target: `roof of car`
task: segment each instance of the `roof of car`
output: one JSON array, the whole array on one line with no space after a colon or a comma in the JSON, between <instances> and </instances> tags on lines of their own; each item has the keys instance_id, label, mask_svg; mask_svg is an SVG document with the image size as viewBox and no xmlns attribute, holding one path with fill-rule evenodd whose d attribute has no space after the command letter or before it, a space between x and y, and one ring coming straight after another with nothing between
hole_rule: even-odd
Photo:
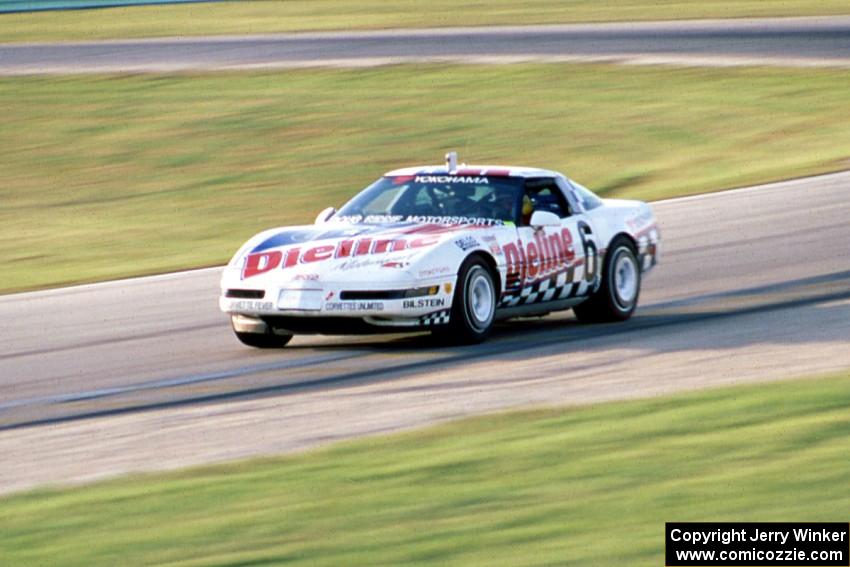
<instances>
[{"instance_id":1,"label":"roof of car","mask_svg":"<svg viewBox=\"0 0 850 567\"><path fill-rule=\"evenodd\" d=\"M474 176L504 176L528 178L539 177L552 177L563 176L558 172L544 169L513 166L485 165L474 165L460 164L455 171L449 171L445 165L409 167L395 170L385 173L385 176L393 177L398 176L433 175Z\"/></svg>"}]
</instances>

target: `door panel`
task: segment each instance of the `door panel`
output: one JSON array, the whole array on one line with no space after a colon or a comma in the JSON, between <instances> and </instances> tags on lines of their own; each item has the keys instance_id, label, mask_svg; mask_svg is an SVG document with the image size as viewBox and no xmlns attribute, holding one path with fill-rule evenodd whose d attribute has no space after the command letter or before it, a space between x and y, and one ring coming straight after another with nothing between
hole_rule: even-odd
<instances>
[{"instance_id":1,"label":"door panel","mask_svg":"<svg viewBox=\"0 0 850 567\"><path fill-rule=\"evenodd\" d=\"M563 195L552 179L552 188L559 193L549 191L544 180L529 180L537 182L529 188L534 210L546 210L562 216L560 226L543 227L536 229L530 226L519 226L517 242L504 247L508 268L508 280L502 304L507 307L567 299L589 294L599 286L599 246L595 230L585 214L571 214ZM523 223L527 223L530 214L526 214Z\"/></svg>"}]
</instances>

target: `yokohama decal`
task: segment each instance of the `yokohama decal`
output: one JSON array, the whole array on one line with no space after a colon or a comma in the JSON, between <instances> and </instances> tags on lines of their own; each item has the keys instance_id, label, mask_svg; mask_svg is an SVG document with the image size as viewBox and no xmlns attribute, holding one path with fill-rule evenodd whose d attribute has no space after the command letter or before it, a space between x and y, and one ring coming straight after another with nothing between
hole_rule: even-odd
<instances>
[{"instance_id":1,"label":"yokohama decal","mask_svg":"<svg viewBox=\"0 0 850 567\"><path fill-rule=\"evenodd\" d=\"M454 175L445 176L447 175L419 175L414 178L414 183L443 183L466 184L489 184L489 180L485 177Z\"/></svg>"}]
</instances>

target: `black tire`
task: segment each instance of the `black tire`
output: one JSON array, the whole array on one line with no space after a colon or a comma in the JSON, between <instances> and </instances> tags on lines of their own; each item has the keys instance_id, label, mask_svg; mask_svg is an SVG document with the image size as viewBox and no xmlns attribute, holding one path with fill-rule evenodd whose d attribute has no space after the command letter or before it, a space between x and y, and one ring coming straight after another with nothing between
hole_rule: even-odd
<instances>
[{"instance_id":1,"label":"black tire","mask_svg":"<svg viewBox=\"0 0 850 567\"><path fill-rule=\"evenodd\" d=\"M627 237L619 236L613 240L605 257L600 287L589 299L572 308L576 316L582 323L596 323L624 321L631 317L637 306L640 292L641 272L634 244Z\"/></svg>"},{"instance_id":2,"label":"black tire","mask_svg":"<svg viewBox=\"0 0 850 567\"><path fill-rule=\"evenodd\" d=\"M459 270L448 327L441 330L434 330L439 335L444 335L452 344L473 344L483 342L491 333L495 315L495 310L498 300L498 290L492 270L482 258L474 256L467 259Z\"/></svg>"},{"instance_id":3,"label":"black tire","mask_svg":"<svg viewBox=\"0 0 850 567\"><path fill-rule=\"evenodd\" d=\"M251 347L263 349L282 348L292 339L293 335L286 335L251 333L240 332L234 331L237 338L244 344Z\"/></svg>"}]
</instances>

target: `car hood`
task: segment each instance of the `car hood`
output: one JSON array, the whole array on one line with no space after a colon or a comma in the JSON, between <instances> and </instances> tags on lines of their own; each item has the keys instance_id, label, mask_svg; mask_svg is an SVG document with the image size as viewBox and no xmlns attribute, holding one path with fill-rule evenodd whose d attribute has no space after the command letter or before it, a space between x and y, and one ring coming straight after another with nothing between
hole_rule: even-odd
<instances>
[{"instance_id":1,"label":"car hood","mask_svg":"<svg viewBox=\"0 0 850 567\"><path fill-rule=\"evenodd\" d=\"M465 250L462 246L464 237L497 229L486 225L456 225L404 223L375 225L363 224L329 223L272 229L256 235L241 248L228 265L230 279L237 277L246 285L259 286L281 281L374 282L389 284L456 272L460 260L454 258Z\"/></svg>"}]
</instances>

